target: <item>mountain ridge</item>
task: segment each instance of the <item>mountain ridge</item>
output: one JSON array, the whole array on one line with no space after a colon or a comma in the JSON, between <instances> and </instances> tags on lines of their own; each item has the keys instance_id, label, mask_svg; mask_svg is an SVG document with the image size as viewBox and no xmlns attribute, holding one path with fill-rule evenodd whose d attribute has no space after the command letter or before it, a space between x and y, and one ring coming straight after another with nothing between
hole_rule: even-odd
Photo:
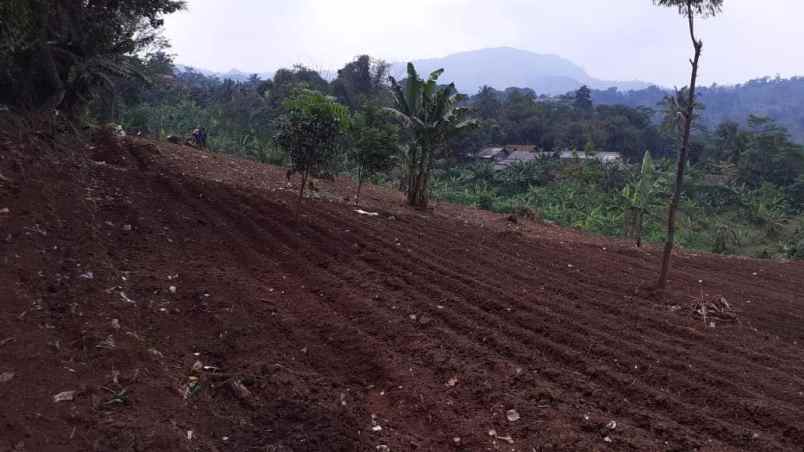
<instances>
[{"instance_id":1,"label":"mountain ridge","mask_svg":"<svg viewBox=\"0 0 804 452\"><path fill-rule=\"evenodd\" d=\"M552 54L542 54L510 47L495 47L454 53L444 57L416 59L412 61L420 74L427 74L437 69L445 68L445 80L453 82L460 91L467 94L475 94L484 84L500 90L511 87L530 88L539 94L552 95L564 94L585 85L595 89L606 89L614 87L621 91L637 90L647 88L655 84L641 81L609 81L598 79L589 75L583 67L563 56ZM245 82L253 73L263 79L272 78L275 72L249 72L234 68L226 72L213 71L187 65L175 65L181 72L194 70L205 75ZM406 72L406 62L391 63L391 74L402 77ZM324 70L319 72L326 80L335 79L338 70Z\"/></svg>"},{"instance_id":2,"label":"mountain ridge","mask_svg":"<svg viewBox=\"0 0 804 452\"><path fill-rule=\"evenodd\" d=\"M501 90L511 87L528 88L532 89L538 94L553 95L564 94L586 85L594 89L606 89L614 87L622 91L644 89L654 84L641 81L608 81L594 78L580 65L562 56L553 54L543 54L511 47L495 47L454 53L444 57L412 60L420 74L425 74L437 69L443 68L449 80L454 82L459 91L472 95L485 85ZM392 73L405 74L405 63L393 63Z\"/></svg>"}]
</instances>

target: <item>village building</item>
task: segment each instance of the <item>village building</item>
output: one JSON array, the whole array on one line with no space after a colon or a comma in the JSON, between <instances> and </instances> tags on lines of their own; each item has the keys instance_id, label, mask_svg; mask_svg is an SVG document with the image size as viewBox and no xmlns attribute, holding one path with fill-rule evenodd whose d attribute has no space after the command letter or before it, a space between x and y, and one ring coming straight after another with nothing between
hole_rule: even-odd
<instances>
[{"instance_id":1,"label":"village building","mask_svg":"<svg viewBox=\"0 0 804 452\"><path fill-rule=\"evenodd\" d=\"M589 153L570 150L566 150L555 152L547 152L539 151L536 145L506 145L485 148L476 154L475 158L481 161L487 161L493 164L495 170L503 170L508 168L517 163L522 163L531 161L541 158L558 158L563 160L580 159L584 160L589 159L593 159L598 160L603 163L615 163L622 162L622 154L617 152L593 152Z\"/></svg>"}]
</instances>

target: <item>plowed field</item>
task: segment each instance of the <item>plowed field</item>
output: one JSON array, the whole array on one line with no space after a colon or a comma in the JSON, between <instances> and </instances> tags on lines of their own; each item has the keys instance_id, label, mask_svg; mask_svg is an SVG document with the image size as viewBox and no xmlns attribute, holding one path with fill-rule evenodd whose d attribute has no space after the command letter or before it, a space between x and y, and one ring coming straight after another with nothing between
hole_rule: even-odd
<instances>
[{"instance_id":1,"label":"plowed field","mask_svg":"<svg viewBox=\"0 0 804 452\"><path fill-rule=\"evenodd\" d=\"M428 212L408 210L394 190L369 186L361 215L347 200L353 187L350 181L320 182L295 221L296 180L289 184L282 169L181 147L142 141L43 150L42 139L0 138L0 210L0 250L0 451L210 451L675 450L804 450L804 265L678 252L668 292L657 294L644 289L655 280L659 252L623 242L443 204Z\"/></svg>"}]
</instances>

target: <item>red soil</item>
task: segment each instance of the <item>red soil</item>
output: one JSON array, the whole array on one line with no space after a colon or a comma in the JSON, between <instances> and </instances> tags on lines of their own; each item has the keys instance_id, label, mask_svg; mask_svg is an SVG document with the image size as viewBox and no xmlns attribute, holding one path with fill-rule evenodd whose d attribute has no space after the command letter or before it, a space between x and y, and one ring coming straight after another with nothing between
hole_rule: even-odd
<instances>
[{"instance_id":1,"label":"red soil","mask_svg":"<svg viewBox=\"0 0 804 452\"><path fill-rule=\"evenodd\" d=\"M134 141L92 149L49 145L53 138L34 133L23 139L0 134L0 210L0 249L0 451L299 451L404 450L802 450L804 436L804 266L800 264L678 253L668 292L654 295L641 288L654 280L658 264L656 249L638 250L626 243L549 226L508 222L501 216L442 203L432 212L410 211L393 190L368 186L363 208L379 216L359 215L347 201L353 187L349 181L319 182L320 192L305 201L300 222L294 221L295 193L281 169L173 145ZM719 301L722 296L731 306L727 313L708 311L709 327L695 311L696 299ZM73 401L53 402L54 394L76 390ZM514 409L521 418L510 422L505 412Z\"/></svg>"}]
</instances>

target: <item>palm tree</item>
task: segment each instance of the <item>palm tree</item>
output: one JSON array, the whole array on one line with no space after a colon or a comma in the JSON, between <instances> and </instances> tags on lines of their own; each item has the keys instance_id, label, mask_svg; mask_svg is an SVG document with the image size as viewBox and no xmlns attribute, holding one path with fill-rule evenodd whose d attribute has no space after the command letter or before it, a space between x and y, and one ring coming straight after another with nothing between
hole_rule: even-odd
<instances>
[{"instance_id":1,"label":"palm tree","mask_svg":"<svg viewBox=\"0 0 804 452\"><path fill-rule=\"evenodd\" d=\"M439 151L443 150L450 136L475 124L474 120L465 119L467 110L458 106L457 92L453 82L444 87L438 85L438 79L445 70L440 69L431 73L427 81L422 80L418 75L413 64L409 63L407 67L407 78L404 82L404 87L392 77L390 78L394 100L394 107L386 109L399 119L403 125L413 131L414 143L408 147L407 158L407 198L408 204L417 208L426 208L428 203L428 189L430 174L435 157Z\"/></svg>"}]
</instances>

